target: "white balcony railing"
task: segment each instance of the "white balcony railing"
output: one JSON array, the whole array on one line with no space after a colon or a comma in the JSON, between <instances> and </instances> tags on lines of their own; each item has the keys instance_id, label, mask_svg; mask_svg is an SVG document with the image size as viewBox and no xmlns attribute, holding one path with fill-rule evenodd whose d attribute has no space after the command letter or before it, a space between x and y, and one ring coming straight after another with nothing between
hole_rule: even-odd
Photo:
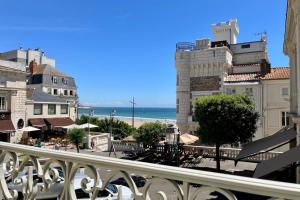
<instances>
[{"instance_id":1,"label":"white balcony railing","mask_svg":"<svg viewBox=\"0 0 300 200\"><path fill-rule=\"evenodd\" d=\"M26 165L28 170L26 177L21 179L23 187L22 194L25 199L34 199L39 193L47 191L55 183L58 175L53 166L60 166L64 174L63 190L59 196L64 200L76 199L74 188L74 177L77 170L83 168L87 171L91 179L82 178L81 186L84 191L90 194L90 199L95 199L98 192L103 190L112 178L118 174L125 178L136 200L146 199L171 199L170 195L175 195L174 199L186 200L203 199L203 192L217 191L231 200L236 200L235 191L267 196L273 199L293 199L295 200L300 198L300 185L294 184L270 181L216 173L167 166L105 157L52 150L0 142L0 185L1 193L4 199L13 199L17 197L18 191L10 191L4 178L9 173L13 180L23 171ZM146 185L142 188L138 188L130 176L133 173L139 175L147 176ZM32 174L34 168L36 173L42 180L42 185L33 180ZM163 190L167 185L173 188L171 193ZM153 189L160 182L164 184L158 189ZM92 186L88 188L87 183L92 180ZM193 184L200 184L201 187L193 187ZM152 197L151 191L155 192L156 197Z\"/></svg>"}]
</instances>

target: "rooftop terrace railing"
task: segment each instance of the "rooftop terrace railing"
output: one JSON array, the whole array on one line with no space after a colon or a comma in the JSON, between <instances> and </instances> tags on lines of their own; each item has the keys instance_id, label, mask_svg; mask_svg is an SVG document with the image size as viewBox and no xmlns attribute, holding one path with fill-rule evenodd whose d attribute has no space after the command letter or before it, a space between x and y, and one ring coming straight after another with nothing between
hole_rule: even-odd
<instances>
[{"instance_id":1,"label":"rooftop terrace railing","mask_svg":"<svg viewBox=\"0 0 300 200\"><path fill-rule=\"evenodd\" d=\"M125 179L136 200L147 199L171 199L170 195L175 195L174 199L187 200L203 199L203 193L208 192L216 191L220 193L230 200L237 200L236 192L240 192L266 196L273 199L287 199L298 200L300 196L300 185L237 176L196 170L173 167L161 165L119 159L54 150L0 142L0 191L4 199L13 199L17 198L18 192L9 189L5 180L5 176L9 175L14 180L24 169L27 165L30 172L21 179L21 183L23 186L22 194L25 199L35 199L39 193L47 191L55 184L58 176L54 166L60 166L64 174L63 190L59 196L60 199L67 200L71 200L76 199L74 184L74 177L77 170L82 168L89 173L90 179L83 178L81 181L81 189L90 194L90 199L96 199L97 193L105 189L110 180L118 174ZM131 177L132 173L140 175L147 176L146 185L142 188L138 188ZM31 175L34 169L38 177L42 180L42 184L37 184ZM165 186L172 186L172 194L165 191ZM152 189L159 183L163 183L159 189ZM192 187L193 184L199 184L198 188ZM155 197L151 196L153 190ZM93 185L88 187L88 183Z\"/></svg>"},{"instance_id":2,"label":"rooftop terrace railing","mask_svg":"<svg viewBox=\"0 0 300 200\"><path fill-rule=\"evenodd\" d=\"M176 51L191 51L195 49L195 44L191 42L178 42L176 45Z\"/></svg>"}]
</instances>

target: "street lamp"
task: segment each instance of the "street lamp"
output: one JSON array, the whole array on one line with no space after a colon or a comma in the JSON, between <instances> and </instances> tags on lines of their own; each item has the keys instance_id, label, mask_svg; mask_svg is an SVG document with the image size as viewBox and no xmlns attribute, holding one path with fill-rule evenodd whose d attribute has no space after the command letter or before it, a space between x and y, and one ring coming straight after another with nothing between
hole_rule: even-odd
<instances>
[{"instance_id":1,"label":"street lamp","mask_svg":"<svg viewBox=\"0 0 300 200\"><path fill-rule=\"evenodd\" d=\"M180 130L178 129L175 134L177 138L176 139L176 145L177 149L175 150L177 150L176 155L176 159L177 167L179 167L180 163L179 155L180 151L179 147L180 139Z\"/></svg>"},{"instance_id":2,"label":"street lamp","mask_svg":"<svg viewBox=\"0 0 300 200\"><path fill-rule=\"evenodd\" d=\"M115 151L114 147L111 140L113 139L111 139L112 137L112 128L113 130L112 126L113 118L116 114L116 110L114 108L111 113L110 111L110 129L109 144L109 148L110 152L109 153L109 158L110 156L112 151L114 151L115 157L117 157Z\"/></svg>"},{"instance_id":3,"label":"street lamp","mask_svg":"<svg viewBox=\"0 0 300 200\"><path fill-rule=\"evenodd\" d=\"M87 145L89 150L91 148L90 133L90 117L94 115L94 109L90 108L89 110L88 125L88 134L87 138L88 144Z\"/></svg>"}]
</instances>

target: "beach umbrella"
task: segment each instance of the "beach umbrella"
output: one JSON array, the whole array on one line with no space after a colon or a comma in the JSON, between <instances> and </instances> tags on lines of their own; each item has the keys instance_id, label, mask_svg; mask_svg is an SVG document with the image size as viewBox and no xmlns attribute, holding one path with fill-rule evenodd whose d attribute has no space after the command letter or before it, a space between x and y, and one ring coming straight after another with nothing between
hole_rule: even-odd
<instances>
[{"instance_id":1,"label":"beach umbrella","mask_svg":"<svg viewBox=\"0 0 300 200\"><path fill-rule=\"evenodd\" d=\"M131 135L130 135L126 137L121 141L130 142L136 142L136 139Z\"/></svg>"},{"instance_id":2,"label":"beach umbrella","mask_svg":"<svg viewBox=\"0 0 300 200\"><path fill-rule=\"evenodd\" d=\"M84 129L87 128L97 128L98 126L93 124L87 123L83 124L79 126Z\"/></svg>"},{"instance_id":3,"label":"beach umbrella","mask_svg":"<svg viewBox=\"0 0 300 200\"><path fill-rule=\"evenodd\" d=\"M189 145L187 144L192 144L199 140L199 137L196 136L191 134L185 133L181 135L180 136L180 143L186 144Z\"/></svg>"},{"instance_id":4,"label":"beach umbrella","mask_svg":"<svg viewBox=\"0 0 300 200\"><path fill-rule=\"evenodd\" d=\"M20 129L21 131L26 132L39 131L40 129L30 126L26 126L28 127L22 127L24 128Z\"/></svg>"},{"instance_id":5,"label":"beach umbrella","mask_svg":"<svg viewBox=\"0 0 300 200\"><path fill-rule=\"evenodd\" d=\"M186 133L180 135L180 142L178 143L182 143L186 145L192 144L199 140L199 137ZM170 134L169 138L170 138L167 142L175 144L177 140L177 134L175 133L171 133L173 134Z\"/></svg>"},{"instance_id":6,"label":"beach umbrella","mask_svg":"<svg viewBox=\"0 0 300 200\"><path fill-rule=\"evenodd\" d=\"M67 129L71 129L75 128L79 129L83 129L80 125L74 124L70 124L72 125L65 126L61 128Z\"/></svg>"},{"instance_id":7,"label":"beach umbrella","mask_svg":"<svg viewBox=\"0 0 300 200\"><path fill-rule=\"evenodd\" d=\"M40 129L30 126L26 126L28 127L22 127L24 128L20 129L20 131L28 133L27 134L27 135L23 137L29 137L30 136L29 133L35 131L39 131Z\"/></svg>"}]
</instances>

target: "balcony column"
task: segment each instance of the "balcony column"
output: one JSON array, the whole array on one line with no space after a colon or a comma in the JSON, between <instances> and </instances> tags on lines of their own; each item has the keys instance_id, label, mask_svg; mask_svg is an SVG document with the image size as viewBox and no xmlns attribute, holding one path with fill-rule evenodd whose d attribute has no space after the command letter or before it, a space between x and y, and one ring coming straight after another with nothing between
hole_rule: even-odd
<instances>
[{"instance_id":1,"label":"balcony column","mask_svg":"<svg viewBox=\"0 0 300 200\"><path fill-rule=\"evenodd\" d=\"M296 116L292 118L293 123L296 125L297 135L296 139L297 145L297 147L300 143L300 116ZM300 166L298 166L296 170L296 181L299 185L300 183Z\"/></svg>"},{"instance_id":2,"label":"balcony column","mask_svg":"<svg viewBox=\"0 0 300 200\"><path fill-rule=\"evenodd\" d=\"M293 122L295 123L297 131L297 146L299 146L300 144L300 69L299 71L300 65L300 8L299 4L295 6L294 7L294 11L295 25L296 43L295 47L296 47L294 55L295 55L295 63L294 63L296 70L296 74L297 79L296 82L297 88L296 86L297 94L297 98L296 102L297 108L297 116L293 117ZM298 166L296 170L297 183L299 184L300 182L300 166Z\"/></svg>"}]
</instances>

